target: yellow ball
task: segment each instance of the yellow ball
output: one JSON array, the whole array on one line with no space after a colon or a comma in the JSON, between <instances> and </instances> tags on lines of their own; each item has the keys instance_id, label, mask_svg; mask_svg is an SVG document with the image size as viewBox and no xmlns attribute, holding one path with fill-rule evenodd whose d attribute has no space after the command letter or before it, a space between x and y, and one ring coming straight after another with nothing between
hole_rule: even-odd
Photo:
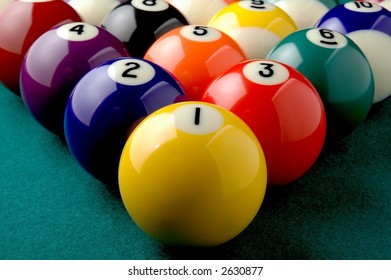
<instances>
[{"instance_id":1,"label":"yellow ball","mask_svg":"<svg viewBox=\"0 0 391 280\"><path fill-rule=\"evenodd\" d=\"M265 158L259 142L248 126L238 117L227 110L212 104L200 102L183 102L170 105L156 111L141 122L131 134L123 150L119 166L119 182L121 197L130 216L141 229L154 238L166 244L192 246L215 246L230 240L242 232L252 221L260 208L265 194L267 177Z\"/></svg>"},{"instance_id":2,"label":"yellow ball","mask_svg":"<svg viewBox=\"0 0 391 280\"><path fill-rule=\"evenodd\" d=\"M209 22L208 26L213 27L231 36L242 48L249 59L257 59L266 58L267 55L280 40L297 30L297 26L292 19L285 11L273 4L263 1L240 1L229 5L219 11Z\"/></svg>"}]
</instances>

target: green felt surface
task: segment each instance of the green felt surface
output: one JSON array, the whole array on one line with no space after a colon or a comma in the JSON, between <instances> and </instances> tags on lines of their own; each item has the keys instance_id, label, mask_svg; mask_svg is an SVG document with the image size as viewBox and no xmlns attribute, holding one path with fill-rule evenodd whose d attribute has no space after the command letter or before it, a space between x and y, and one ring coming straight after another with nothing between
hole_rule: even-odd
<instances>
[{"instance_id":1,"label":"green felt surface","mask_svg":"<svg viewBox=\"0 0 391 280\"><path fill-rule=\"evenodd\" d=\"M256 218L237 238L223 245L212 248L178 248L161 245L146 235L135 225L126 212L118 194L92 177L81 168L61 140L41 127L25 108L20 99L0 85L0 259L226 259L391 259L391 98L374 105L365 123L350 135L328 149L306 175L296 182L284 188L268 189L264 202Z\"/></svg>"}]
</instances>

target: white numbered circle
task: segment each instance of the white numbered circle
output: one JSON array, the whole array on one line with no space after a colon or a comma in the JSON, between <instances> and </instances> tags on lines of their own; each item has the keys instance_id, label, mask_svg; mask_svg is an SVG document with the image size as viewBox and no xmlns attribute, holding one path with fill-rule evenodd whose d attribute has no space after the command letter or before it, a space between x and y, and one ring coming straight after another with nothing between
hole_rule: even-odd
<instances>
[{"instance_id":1,"label":"white numbered circle","mask_svg":"<svg viewBox=\"0 0 391 280\"><path fill-rule=\"evenodd\" d=\"M198 135L209 134L214 132L221 128L224 122L223 115L217 110L211 106L206 104L198 103L192 103L190 104L186 104L179 107L173 111L175 121L175 125L177 129L190 134L194 134Z\"/></svg>"},{"instance_id":2,"label":"white numbered circle","mask_svg":"<svg viewBox=\"0 0 391 280\"><path fill-rule=\"evenodd\" d=\"M266 1L261 1L253 0L251 1L239 1L239 5L241 8L253 11L264 12L266 12L274 10L276 7L275 5L271 4Z\"/></svg>"},{"instance_id":3,"label":"white numbered circle","mask_svg":"<svg viewBox=\"0 0 391 280\"><path fill-rule=\"evenodd\" d=\"M355 2L349 2L345 4L344 5L345 8L352 11L356 12L367 13L371 13L378 12L382 10L382 6L379 5L375 3L367 2L353 1Z\"/></svg>"},{"instance_id":4,"label":"white numbered circle","mask_svg":"<svg viewBox=\"0 0 391 280\"><path fill-rule=\"evenodd\" d=\"M151 12L158 12L163 11L169 8L169 4L163 0L132 0L131 3L131 5L138 9Z\"/></svg>"},{"instance_id":5,"label":"white numbered circle","mask_svg":"<svg viewBox=\"0 0 391 280\"><path fill-rule=\"evenodd\" d=\"M128 85L132 86L145 84L153 79L155 75L155 71L153 67L148 63L142 60L130 58L121 59L114 62L109 66L107 71L110 78L114 81L121 84Z\"/></svg>"},{"instance_id":6,"label":"white numbered circle","mask_svg":"<svg viewBox=\"0 0 391 280\"><path fill-rule=\"evenodd\" d=\"M306 32L306 36L308 40L317 45L326 48L334 49L341 48L347 45L348 41L346 36L338 32L332 30L319 28L312 28L314 29L310 29Z\"/></svg>"},{"instance_id":7,"label":"white numbered circle","mask_svg":"<svg viewBox=\"0 0 391 280\"><path fill-rule=\"evenodd\" d=\"M262 85L276 85L284 83L289 77L289 73L288 69L284 66L276 62L268 60L255 60L257 61L250 62L244 66L243 71L243 75L249 80L254 83Z\"/></svg>"},{"instance_id":8,"label":"white numbered circle","mask_svg":"<svg viewBox=\"0 0 391 280\"><path fill-rule=\"evenodd\" d=\"M215 41L221 38L222 34L219 30L211 27L194 25L189 25L182 27L180 30L180 34L184 37L188 39L193 41L204 42L210 42Z\"/></svg>"},{"instance_id":9,"label":"white numbered circle","mask_svg":"<svg viewBox=\"0 0 391 280\"><path fill-rule=\"evenodd\" d=\"M80 22L74 22L76 23L71 23L60 26L57 30L57 35L61 38L70 41L86 41L94 38L98 36L99 32L98 28L96 26Z\"/></svg>"}]
</instances>

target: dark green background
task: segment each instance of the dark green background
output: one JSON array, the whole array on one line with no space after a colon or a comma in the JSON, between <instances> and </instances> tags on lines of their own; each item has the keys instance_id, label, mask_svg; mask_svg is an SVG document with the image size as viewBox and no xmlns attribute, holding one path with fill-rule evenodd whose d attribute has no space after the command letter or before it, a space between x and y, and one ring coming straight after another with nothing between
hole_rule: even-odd
<instances>
[{"instance_id":1,"label":"dark green background","mask_svg":"<svg viewBox=\"0 0 391 280\"><path fill-rule=\"evenodd\" d=\"M163 246L146 235L133 223L125 210L118 194L92 177L81 168L61 140L44 129L34 120L19 98L0 85L0 259L226 259L391 259L391 97L373 107L366 121L350 135L328 149L304 177L287 187L268 190L260 211L250 226L234 240L215 248L179 248Z\"/></svg>"}]
</instances>

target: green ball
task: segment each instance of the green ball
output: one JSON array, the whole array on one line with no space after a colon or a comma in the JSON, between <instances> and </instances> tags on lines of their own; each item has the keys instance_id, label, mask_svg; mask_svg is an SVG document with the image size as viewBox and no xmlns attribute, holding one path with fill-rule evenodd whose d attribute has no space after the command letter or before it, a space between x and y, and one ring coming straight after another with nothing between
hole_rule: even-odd
<instances>
[{"instance_id":1,"label":"green ball","mask_svg":"<svg viewBox=\"0 0 391 280\"><path fill-rule=\"evenodd\" d=\"M374 92L374 80L372 71L370 65L365 56L358 46L347 36L338 32L326 29L318 28L310 28L297 31L291 34L278 43L271 51L267 58L287 64L298 70L312 82L322 99L326 111L327 121L327 139L332 140L337 140L349 134L365 120L371 108L373 102Z\"/></svg>"}]
</instances>

